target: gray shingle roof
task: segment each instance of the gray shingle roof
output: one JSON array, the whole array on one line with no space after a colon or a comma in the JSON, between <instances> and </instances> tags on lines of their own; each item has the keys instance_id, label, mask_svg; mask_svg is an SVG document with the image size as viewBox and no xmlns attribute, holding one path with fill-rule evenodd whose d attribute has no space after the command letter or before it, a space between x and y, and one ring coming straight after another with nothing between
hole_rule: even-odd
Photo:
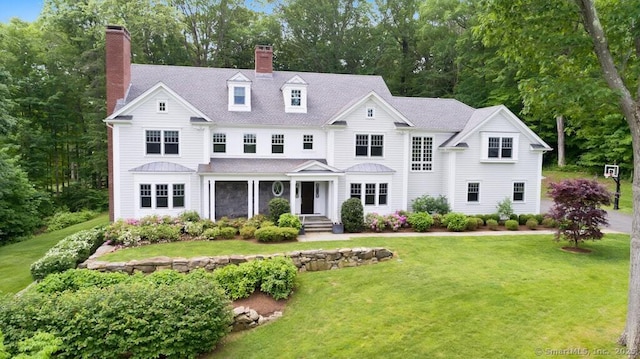
<instances>
[{"instance_id":1,"label":"gray shingle roof","mask_svg":"<svg viewBox=\"0 0 640 359\"><path fill-rule=\"evenodd\" d=\"M195 170L186 167L179 164L174 163L170 162L152 162L137 167L128 171L133 172L195 172Z\"/></svg>"},{"instance_id":2,"label":"gray shingle roof","mask_svg":"<svg viewBox=\"0 0 640 359\"><path fill-rule=\"evenodd\" d=\"M158 83L162 82L215 122L221 124L271 125L294 126L321 126L347 103L355 98L360 98L373 90L388 101L392 96L381 76L374 76L274 71L272 79L256 78L254 70L246 70L194 67L132 64L132 83L128 93L127 104ZM228 99L227 80L239 72L252 81L251 112L228 112ZM307 113L285 113L281 86L297 74L308 83L308 92Z\"/></svg>"},{"instance_id":3,"label":"gray shingle roof","mask_svg":"<svg viewBox=\"0 0 640 359\"><path fill-rule=\"evenodd\" d=\"M444 143L439 147L445 147L451 144L455 144L476 128L479 125L491 115L497 111L498 111L501 106L493 106L474 110L472 108L472 113L470 117L464 126L459 132Z\"/></svg>"},{"instance_id":4,"label":"gray shingle roof","mask_svg":"<svg viewBox=\"0 0 640 359\"><path fill-rule=\"evenodd\" d=\"M322 159L268 159L246 158L211 158L209 164L199 164L198 173L241 174L259 173L264 174L280 174L290 172L301 165L310 161L317 161L326 164L326 160Z\"/></svg>"},{"instance_id":5,"label":"gray shingle roof","mask_svg":"<svg viewBox=\"0 0 640 359\"><path fill-rule=\"evenodd\" d=\"M474 112L474 108L467 105L454 99L425 98L407 97L393 97L390 104L405 116L414 124L416 128L431 130L456 132L462 130L467 122Z\"/></svg>"},{"instance_id":6,"label":"gray shingle roof","mask_svg":"<svg viewBox=\"0 0 640 359\"><path fill-rule=\"evenodd\" d=\"M395 172L395 170L381 164L373 163L361 163L350 167L345 170L345 172L356 172L377 173L384 173Z\"/></svg>"}]
</instances>

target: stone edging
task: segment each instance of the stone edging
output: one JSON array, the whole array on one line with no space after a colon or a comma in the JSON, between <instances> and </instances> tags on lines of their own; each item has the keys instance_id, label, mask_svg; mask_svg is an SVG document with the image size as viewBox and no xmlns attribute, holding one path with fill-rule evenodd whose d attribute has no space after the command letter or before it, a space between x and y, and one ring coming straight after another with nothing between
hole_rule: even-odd
<instances>
[{"instance_id":1,"label":"stone edging","mask_svg":"<svg viewBox=\"0 0 640 359\"><path fill-rule=\"evenodd\" d=\"M257 259L265 259L277 257L290 257L300 272L329 270L371 264L391 259L394 253L389 250L381 247L374 248L347 248L328 250L307 250L267 255L239 255L184 258L172 258L164 256L126 262L106 262L91 258L77 267L106 272L124 272L130 274L136 272L149 273L164 269L172 269L182 273L186 273L192 270L200 268L210 271L232 264L238 264Z\"/></svg>"}]
</instances>

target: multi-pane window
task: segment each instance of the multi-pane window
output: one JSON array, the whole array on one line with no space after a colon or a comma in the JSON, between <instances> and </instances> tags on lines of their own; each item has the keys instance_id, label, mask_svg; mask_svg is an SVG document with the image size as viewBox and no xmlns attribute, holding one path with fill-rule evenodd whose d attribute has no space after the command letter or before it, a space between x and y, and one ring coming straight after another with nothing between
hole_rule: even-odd
<instances>
[{"instance_id":1,"label":"multi-pane window","mask_svg":"<svg viewBox=\"0 0 640 359\"><path fill-rule=\"evenodd\" d=\"M375 109L370 107L366 109L366 117L369 118L374 118L375 116Z\"/></svg>"},{"instance_id":2,"label":"multi-pane window","mask_svg":"<svg viewBox=\"0 0 640 359\"><path fill-rule=\"evenodd\" d=\"M164 154L178 154L179 152L179 132L177 131L164 131Z\"/></svg>"},{"instance_id":3,"label":"multi-pane window","mask_svg":"<svg viewBox=\"0 0 640 359\"><path fill-rule=\"evenodd\" d=\"M376 157L383 157L384 139L384 135L378 135L356 134L355 154L358 156L369 157L367 156Z\"/></svg>"},{"instance_id":4,"label":"multi-pane window","mask_svg":"<svg viewBox=\"0 0 640 359\"><path fill-rule=\"evenodd\" d=\"M292 91L291 89L291 106L301 106L301 90L297 89L293 89Z\"/></svg>"},{"instance_id":5,"label":"multi-pane window","mask_svg":"<svg viewBox=\"0 0 640 359\"><path fill-rule=\"evenodd\" d=\"M158 112L167 112L167 105L165 101L159 101L158 104Z\"/></svg>"},{"instance_id":6,"label":"multi-pane window","mask_svg":"<svg viewBox=\"0 0 640 359\"><path fill-rule=\"evenodd\" d=\"M514 202L519 201L524 201L525 187L525 183L523 182L514 182L513 187L513 200Z\"/></svg>"},{"instance_id":7,"label":"multi-pane window","mask_svg":"<svg viewBox=\"0 0 640 359\"><path fill-rule=\"evenodd\" d=\"M368 183L366 184L365 185L365 205L375 205L376 189L376 184L372 184Z\"/></svg>"},{"instance_id":8,"label":"multi-pane window","mask_svg":"<svg viewBox=\"0 0 640 359\"><path fill-rule=\"evenodd\" d=\"M152 207L152 197L151 184L141 184L140 187L140 199L141 207L145 208L149 208Z\"/></svg>"},{"instance_id":9,"label":"multi-pane window","mask_svg":"<svg viewBox=\"0 0 640 359\"><path fill-rule=\"evenodd\" d=\"M172 199L174 208L179 207L184 207L185 192L185 188L184 184L174 184L173 187L173 197Z\"/></svg>"},{"instance_id":10,"label":"multi-pane window","mask_svg":"<svg viewBox=\"0 0 640 359\"><path fill-rule=\"evenodd\" d=\"M145 130L146 148L146 154L179 154L179 131L171 130L173 131L149 130Z\"/></svg>"},{"instance_id":11,"label":"multi-pane window","mask_svg":"<svg viewBox=\"0 0 640 359\"><path fill-rule=\"evenodd\" d=\"M359 183L352 183L350 186L350 198L356 198L360 199L361 197L361 186L363 186Z\"/></svg>"},{"instance_id":12,"label":"multi-pane window","mask_svg":"<svg viewBox=\"0 0 640 359\"><path fill-rule=\"evenodd\" d=\"M477 182L469 182L468 185L467 198L467 202L479 202L479 190L480 184Z\"/></svg>"},{"instance_id":13,"label":"multi-pane window","mask_svg":"<svg viewBox=\"0 0 640 359\"><path fill-rule=\"evenodd\" d=\"M513 137L489 137L488 142L488 158L512 158L513 146Z\"/></svg>"},{"instance_id":14,"label":"multi-pane window","mask_svg":"<svg viewBox=\"0 0 640 359\"><path fill-rule=\"evenodd\" d=\"M433 151L433 137L412 137L412 146L411 169L413 171L432 171Z\"/></svg>"},{"instance_id":15,"label":"multi-pane window","mask_svg":"<svg viewBox=\"0 0 640 359\"><path fill-rule=\"evenodd\" d=\"M226 134L222 133L213 133L213 152L216 153L225 153L226 151Z\"/></svg>"},{"instance_id":16,"label":"multi-pane window","mask_svg":"<svg viewBox=\"0 0 640 359\"><path fill-rule=\"evenodd\" d=\"M388 189L388 184L386 183L381 183L379 184L378 197L378 205L386 205L387 203Z\"/></svg>"},{"instance_id":17,"label":"multi-pane window","mask_svg":"<svg viewBox=\"0 0 640 359\"><path fill-rule=\"evenodd\" d=\"M313 148L313 135L303 135L303 149L308 150L312 150Z\"/></svg>"},{"instance_id":18,"label":"multi-pane window","mask_svg":"<svg viewBox=\"0 0 640 359\"><path fill-rule=\"evenodd\" d=\"M167 208L169 204L168 203L168 185L166 184L157 184L156 187L156 207L159 208Z\"/></svg>"},{"instance_id":19,"label":"multi-pane window","mask_svg":"<svg viewBox=\"0 0 640 359\"><path fill-rule=\"evenodd\" d=\"M285 153L284 152L284 134L272 134L272 153L277 154Z\"/></svg>"},{"instance_id":20,"label":"multi-pane window","mask_svg":"<svg viewBox=\"0 0 640 359\"><path fill-rule=\"evenodd\" d=\"M237 105L244 105L245 103L245 88L243 87L234 87L234 104Z\"/></svg>"},{"instance_id":21,"label":"multi-pane window","mask_svg":"<svg viewBox=\"0 0 640 359\"><path fill-rule=\"evenodd\" d=\"M254 134L244 134L244 153L256 153L256 135Z\"/></svg>"}]
</instances>

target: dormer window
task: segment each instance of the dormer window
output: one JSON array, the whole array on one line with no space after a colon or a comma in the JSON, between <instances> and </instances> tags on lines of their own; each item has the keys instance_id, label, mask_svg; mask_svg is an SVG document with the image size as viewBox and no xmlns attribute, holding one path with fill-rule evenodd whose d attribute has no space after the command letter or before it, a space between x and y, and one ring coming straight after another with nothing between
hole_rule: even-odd
<instances>
[{"instance_id":1,"label":"dormer window","mask_svg":"<svg viewBox=\"0 0 640 359\"><path fill-rule=\"evenodd\" d=\"M292 89L291 92L291 106L301 106L301 90L297 89Z\"/></svg>"},{"instance_id":2,"label":"dormer window","mask_svg":"<svg viewBox=\"0 0 640 359\"><path fill-rule=\"evenodd\" d=\"M252 83L246 76L239 72L234 76L227 80L228 94L228 111L251 111L251 89Z\"/></svg>"},{"instance_id":3,"label":"dormer window","mask_svg":"<svg viewBox=\"0 0 640 359\"><path fill-rule=\"evenodd\" d=\"M245 105L245 88L243 87L234 87L234 105Z\"/></svg>"},{"instance_id":4,"label":"dormer window","mask_svg":"<svg viewBox=\"0 0 640 359\"><path fill-rule=\"evenodd\" d=\"M516 162L518 159L518 147L519 133L488 132L482 132L482 162L501 162L508 163Z\"/></svg>"},{"instance_id":5,"label":"dormer window","mask_svg":"<svg viewBox=\"0 0 640 359\"><path fill-rule=\"evenodd\" d=\"M283 95L285 111L287 113L307 113L307 84L300 76L296 75L285 83L281 88L282 93Z\"/></svg>"}]
</instances>

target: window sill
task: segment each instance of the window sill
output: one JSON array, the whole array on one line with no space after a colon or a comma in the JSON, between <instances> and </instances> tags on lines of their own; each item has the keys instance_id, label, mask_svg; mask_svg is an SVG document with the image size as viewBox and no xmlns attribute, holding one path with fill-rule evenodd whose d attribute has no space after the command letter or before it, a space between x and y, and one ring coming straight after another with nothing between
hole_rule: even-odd
<instances>
[{"instance_id":1,"label":"window sill","mask_svg":"<svg viewBox=\"0 0 640 359\"><path fill-rule=\"evenodd\" d=\"M479 162L484 163L505 163L510 164L517 163L518 161L514 159L490 159L484 158Z\"/></svg>"}]
</instances>

